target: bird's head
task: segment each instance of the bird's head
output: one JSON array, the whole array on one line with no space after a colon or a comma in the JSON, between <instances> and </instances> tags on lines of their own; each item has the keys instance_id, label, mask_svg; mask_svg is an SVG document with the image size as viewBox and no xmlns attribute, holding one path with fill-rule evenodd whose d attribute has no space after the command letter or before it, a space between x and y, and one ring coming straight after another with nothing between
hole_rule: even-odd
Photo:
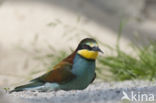
<instances>
[{"instance_id":1,"label":"bird's head","mask_svg":"<svg viewBox=\"0 0 156 103\"><path fill-rule=\"evenodd\" d=\"M77 49L77 53L81 56L87 59L94 60L97 58L98 54L98 52L102 52L103 54L103 52L99 47L96 41L97 40L95 40L91 38L86 38L82 40L79 44Z\"/></svg>"}]
</instances>

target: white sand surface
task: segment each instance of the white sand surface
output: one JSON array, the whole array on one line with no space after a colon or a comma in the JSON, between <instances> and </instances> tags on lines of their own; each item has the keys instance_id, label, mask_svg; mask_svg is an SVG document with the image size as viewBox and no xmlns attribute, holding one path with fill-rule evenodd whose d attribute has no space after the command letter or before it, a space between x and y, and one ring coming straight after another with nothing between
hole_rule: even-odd
<instances>
[{"instance_id":1,"label":"white sand surface","mask_svg":"<svg viewBox=\"0 0 156 103\"><path fill-rule=\"evenodd\" d=\"M123 93L124 91L131 100L129 102L125 102L128 103L140 103L138 97L144 94L146 94L147 95L147 100L149 100L148 98L151 94L152 95L154 96L154 100L156 100L156 96L155 98L156 93L156 89L155 85L156 85L155 81L152 82L148 81L142 81L137 80L133 81L116 82L112 82L96 83L91 85L87 88L88 89L75 91L76 90L68 91L62 91L62 90L44 93L45 92L32 92L28 91L20 92L15 92L9 95L10 97L15 98L16 98L23 101L23 103L59 103L93 103L126 103L122 101L125 101L120 99L123 97ZM132 91L136 96L136 101L133 101L132 98ZM143 103L148 102L150 101L146 101L145 102L146 98L143 98L144 100L140 102ZM154 101L153 101L149 103L154 103Z\"/></svg>"}]
</instances>

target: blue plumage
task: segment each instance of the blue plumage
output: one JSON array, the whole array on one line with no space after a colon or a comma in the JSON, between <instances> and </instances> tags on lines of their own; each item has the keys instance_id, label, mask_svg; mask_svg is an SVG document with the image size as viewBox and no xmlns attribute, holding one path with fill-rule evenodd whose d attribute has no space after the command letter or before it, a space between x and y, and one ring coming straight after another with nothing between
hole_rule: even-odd
<instances>
[{"instance_id":1,"label":"blue plumage","mask_svg":"<svg viewBox=\"0 0 156 103\"><path fill-rule=\"evenodd\" d=\"M52 68L54 69L47 73L46 73L41 76L30 81L30 83L25 85L19 86L17 87L13 90L10 92L18 91L29 90L34 91L38 90L39 91L43 91L60 90L58 89L67 90L80 90L84 89L91 83L92 83L96 76L95 69L95 62L97 55L98 57L98 52L102 52L98 46L96 41L95 40L90 38L85 38L87 39L83 39L79 44L76 50L70 55L55 66Z\"/></svg>"},{"instance_id":2,"label":"blue plumage","mask_svg":"<svg viewBox=\"0 0 156 103\"><path fill-rule=\"evenodd\" d=\"M87 87L91 82L93 80L95 71L95 60L88 60L82 57L78 54L77 53L74 59L74 63L72 69L72 73L76 75L76 78L75 78L69 82L64 84L60 84L60 88L64 90L79 89L83 89Z\"/></svg>"}]
</instances>

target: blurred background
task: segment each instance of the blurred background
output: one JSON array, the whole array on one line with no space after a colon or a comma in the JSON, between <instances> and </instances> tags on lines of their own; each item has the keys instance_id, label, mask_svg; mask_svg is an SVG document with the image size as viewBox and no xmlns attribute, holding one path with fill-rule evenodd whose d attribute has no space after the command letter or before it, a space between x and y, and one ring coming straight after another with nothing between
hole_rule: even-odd
<instances>
[{"instance_id":1,"label":"blurred background","mask_svg":"<svg viewBox=\"0 0 156 103\"><path fill-rule=\"evenodd\" d=\"M155 72L156 70L156 47L155 43L156 39L156 0L0 0L0 87L10 87L29 80L37 76L42 74L51 68L56 64L63 58L70 54L78 44L80 40L86 37L92 37L96 39L101 47L105 53L101 55L97 62L98 64L97 69L98 79L109 82L109 81L120 80L143 79L153 80L156 76Z\"/></svg>"}]
</instances>

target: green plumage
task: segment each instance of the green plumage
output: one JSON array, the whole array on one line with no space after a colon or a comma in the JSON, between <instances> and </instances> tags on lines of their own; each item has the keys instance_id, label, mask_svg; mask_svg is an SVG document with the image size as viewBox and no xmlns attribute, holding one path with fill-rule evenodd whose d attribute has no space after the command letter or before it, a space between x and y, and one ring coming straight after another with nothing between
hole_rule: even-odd
<instances>
[{"instance_id":1,"label":"green plumage","mask_svg":"<svg viewBox=\"0 0 156 103\"><path fill-rule=\"evenodd\" d=\"M13 90L11 92L17 91L30 90L34 91L36 90L40 91L59 90L59 89L66 90L81 90L86 88L89 84L93 82L96 76L95 71L95 60L86 58L81 56L82 55L78 54L78 51L83 49L97 52L97 51L102 52L98 47L92 47L88 44L96 43L95 39L87 38L83 40L82 40L75 51L70 55L66 58L64 59L58 64L49 72L35 79L31 80L29 84L24 85L17 87Z\"/></svg>"},{"instance_id":2,"label":"green plumage","mask_svg":"<svg viewBox=\"0 0 156 103\"><path fill-rule=\"evenodd\" d=\"M34 82L24 85L16 87L14 90L10 91L11 92L15 92L16 90L16 92L25 90L25 88L31 88L44 85L44 83L40 82Z\"/></svg>"}]
</instances>

